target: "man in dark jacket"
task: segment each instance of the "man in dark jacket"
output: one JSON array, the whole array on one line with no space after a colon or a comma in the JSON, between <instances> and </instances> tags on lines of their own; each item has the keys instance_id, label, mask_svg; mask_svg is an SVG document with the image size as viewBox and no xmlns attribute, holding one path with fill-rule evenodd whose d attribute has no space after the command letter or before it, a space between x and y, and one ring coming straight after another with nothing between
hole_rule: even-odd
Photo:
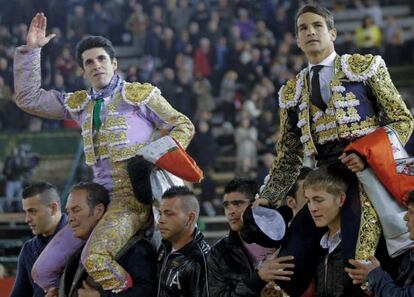
<instances>
[{"instance_id":1,"label":"man in dark jacket","mask_svg":"<svg viewBox=\"0 0 414 297\"><path fill-rule=\"evenodd\" d=\"M24 244L19 255L18 262L16 279L10 297L17 297L28 296L41 297L45 296L44 292L39 286L34 283L31 273L33 265L40 254L56 233L66 225L67 221L67 217L61 211L61 207L60 198L54 186L46 182L36 182L25 188L22 193L23 199L22 203L25 214L25 221L29 226L35 236Z\"/></svg>"},{"instance_id":2,"label":"man in dark jacket","mask_svg":"<svg viewBox=\"0 0 414 297\"><path fill-rule=\"evenodd\" d=\"M253 200L258 189L257 185L253 180L245 179L235 179L226 185L224 192L223 205L226 217L230 226L230 231L228 236L218 241L212 248L208 258L208 273L210 296L219 297L243 296L247 297L264 296L266 290L269 294L274 290L274 282L280 280L289 280L292 273L289 269L293 268L293 264L289 263L294 257L288 256L278 258L274 255L274 249L269 249L253 244L248 244L243 241L240 236L240 232L243 224L242 219L243 213ZM265 286L269 281L272 286Z\"/></svg>"},{"instance_id":3,"label":"man in dark jacket","mask_svg":"<svg viewBox=\"0 0 414 297\"><path fill-rule=\"evenodd\" d=\"M199 216L199 205L194 193L184 186L174 186L164 193L160 203L160 211L159 228L162 238L163 238L158 257L158 297L209 297L207 281L207 273L206 256L210 249L209 245L204 241L202 233L196 229L196 223Z\"/></svg>"},{"instance_id":4,"label":"man in dark jacket","mask_svg":"<svg viewBox=\"0 0 414 297\"><path fill-rule=\"evenodd\" d=\"M370 292L372 296L379 297L410 297L414 296L414 248L409 253L408 252L400 265L397 278L394 281L387 272L380 267L380 263L375 257L371 257L369 262L362 262L354 260L348 261L356 268L345 268L355 284L361 284ZM414 240L414 190L409 194L408 203L408 210L403 219L407 222L410 240Z\"/></svg>"},{"instance_id":5,"label":"man in dark jacket","mask_svg":"<svg viewBox=\"0 0 414 297\"><path fill-rule=\"evenodd\" d=\"M85 297L89 296L104 297L116 296L123 297L135 296L146 297L153 297L155 292L156 260L155 249L152 244L138 235L134 235L115 256L119 264L128 272L131 277L128 281L131 282L130 288L117 294L106 291L88 275L80 260L81 250L70 258L61 277L58 294L59 297ZM104 214L110 201L108 192L102 185L86 182L88 183L79 183L72 188L66 205L66 210L68 214L68 222L75 236L83 240L87 241L95 227ZM49 289L49 296L56 296L56 289Z\"/></svg>"}]
</instances>

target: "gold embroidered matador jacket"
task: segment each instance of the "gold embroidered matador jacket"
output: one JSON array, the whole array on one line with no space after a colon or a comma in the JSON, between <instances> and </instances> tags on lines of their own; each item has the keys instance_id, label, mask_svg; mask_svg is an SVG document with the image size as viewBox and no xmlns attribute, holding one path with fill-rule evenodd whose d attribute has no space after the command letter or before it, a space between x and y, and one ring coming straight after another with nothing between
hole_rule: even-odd
<instances>
[{"instance_id":1,"label":"gold embroidered matador jacket","mask_svg":"<svg viewBox=\"0 0 414 297\"><path fill-rule=\"evenodd\" d=\"M350 55L337 56L334 65L334 74L330 84L331 96L327 103L326 111L321 110L310 102L310 94L308 68L303 69L294 79L290 79L279 91L280 120L281 135L276 146L276 157L261 192L260 197L269 200L272 207L277 207L298 176L304 157L315 157L318 153L316 146L335 141L351 141L373 131L378 127L387 125L397 133L402 143L406 143L412 132L414 125L413 118L392 81L384 61L380 56L354 54Z\"/></svg>"}]
</instances>

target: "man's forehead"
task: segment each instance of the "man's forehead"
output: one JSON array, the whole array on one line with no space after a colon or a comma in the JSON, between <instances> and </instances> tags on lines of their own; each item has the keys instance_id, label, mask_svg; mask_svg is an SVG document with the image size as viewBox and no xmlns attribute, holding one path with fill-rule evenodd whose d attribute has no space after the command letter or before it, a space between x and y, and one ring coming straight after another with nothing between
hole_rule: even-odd
<instances>
[{"instance_id":1,"label":"man's forehead","mask_svg":"<svg viewBox=\"0 0 414 297\"><path fill-rule=\"evenodd\" d=\"M307 12L305 13L300 15L297 20L297 25L299 26L303 24L307 24L317 22L324 22L324 18L320 15L311 12Z\"/></svg>"},{"instance_id":2,"label":"man's forehead","mask_svg":"<svg viewBox=\"0 0 414 297\"><path fill-rule=\"evenodd\" d=\"M226 201L240 200L244 200L248 201L249 200L244 193L238 192L232 192L224 194L223 200Z\"/></svg>"},{"instance_id":3,"label":"man's forehead","mask_svg":"<svg viewBox=\"0 0 414 297\"><path fill-rule=\"evenodd\" d=\"M95 47L97 48L91 48L86 50L82 52L82 55L81 55L83 59L92 59L102 55L105 55L109 57L108 53L106 52L104 48L100 47Z\"/></svg>"},{"instance_id":4,"label":"man's forehead","mask_svg":"<svg viewBox=\"0 0 414 297\"><path fill-rule=\"evenodd\" d=\"M86 203L87 193L85 190L76 190L74 191L73 191L69 194L66 205L66 208L74 207L80 205L82 205Z\"/></svg>"},{"instance_id":5,"label":"man's forehead","mask_svg":"<svg viewBox=\"0 0 414 297\"><path fill-rule=\"evenodd\" d=\"M27 206L34 207L39 206L43 204L42 201L42 196L41 198L40 194L36 194L36 195L24 198L22 201L22 204Z\"/></svg>"}]
</instances>

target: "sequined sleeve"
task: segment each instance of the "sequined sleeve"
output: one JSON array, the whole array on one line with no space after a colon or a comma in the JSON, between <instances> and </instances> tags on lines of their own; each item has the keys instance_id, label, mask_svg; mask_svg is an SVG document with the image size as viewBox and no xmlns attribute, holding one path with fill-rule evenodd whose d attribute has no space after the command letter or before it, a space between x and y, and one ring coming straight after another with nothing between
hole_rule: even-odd
<instances>
[{"instance_id":1,"label":"sequined sleeve","mask_svg":"<svg viewBox=\"0 0 414 297\"><path fill-rule=\"evenodd\" d=\"M408 140L414 128L414 122L413 117L407 107L398 91L394 85L385 64L381 64L376 72L368 81L368 83L377 99L378 105L385 115L384 124L389 126L397 132L402 143L405 144Z\"/></svg>"},{"instance_id":2,"label":"sequined sleeve","mask_svg":"<svg viewBox=\"0 0 414 297\"><path fill-rule=\"evenodd\" d=\"M41 117L55 119L66 119L70 118L69 112L65 110L63 102L64 101L64 97L62 93L55 90L51 90L47 91L41 88L41 76L40 49L29 49L23 46L16 49L14 59L14 72L15 100L17 105L26 112Z\"/></svg>"},{"instance_id":3,"label":"sequined sleeve","mask_svg":"<svg viewBox=\"0 0 414 297\"><path fill-rule=\"evenodd\" d=\"M169 134L172 137L177 141L185 148L188 146L194 134L194 126L188 117L174 109L159 92L150 98L146 104L146 106L152 110L156 115L160 119L164 122L169 126L173 127Z\"/></svg>"},{"instance_id":4,"label":"sequined sleeve","mask_svg":"<svg viewBox=\"0 0 414 297\"><path fill-rule=\"evenodd\" d=\"M269 172L269 179L265 185L262 192L260 193L260 197L269 200L272 207L276 207L280 206L282 200L293 184L296 180L302 165L303 155L303 146L299 139L300 132L296 126L297 120L296 114L293 110L281 108L280 111L280 122L281 136L276 146L276 157Z\"/></svg>"}]
</instances>

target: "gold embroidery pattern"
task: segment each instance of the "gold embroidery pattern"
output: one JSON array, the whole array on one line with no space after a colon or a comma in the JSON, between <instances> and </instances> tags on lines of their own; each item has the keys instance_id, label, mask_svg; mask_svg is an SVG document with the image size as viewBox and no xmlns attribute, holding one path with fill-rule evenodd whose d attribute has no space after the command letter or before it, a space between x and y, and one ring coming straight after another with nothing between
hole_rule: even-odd
<instances>
[{"instance_id":1,"label":"gold embroidery pattern","mask_svg":"<svg viewBox=\"0 0 414 297\"><path fill-rule=\"evenodd\" d=\"M111 132L113 131L109 132L109 136L108 137L110 145L113 146L127 143L128 140L127 135L125 131L118 132Z\"/></svg>"},{"instance_id":2,"label":"gold embroidery pattern","mask_svg":"<svg viewBox=\"0 0 414 297\"><path fill-rule=\"evenodd\" d=\"M88 96L87 91L83 90L79 91L77 91L70 95L66 102L65 103L66 108L71 112L78 112L83 110L88 102Z\"/></svg>"},{"instance_id":3,"label":"gold embroidery pattern","mask_svg":"<svg viewBox=\"0 0 414 297\"><path fill-rule=\"evenodd\" d=\"M126 272L113 258L133 235L139 230L143 228L148 220L150 212L150 206L142 204L134 197L131 184L126 169L126 162L112 163L113 177L113 186L114 184L112 199L105 214L94 230L85 249L85 257L82 257L86 269L93 279L101 284L104 289L119 289L125 284L126 278Z\"/></svg>"},{"instance_id":4,"label":"gold embroidery pattern","mask_svg":"<svg viewBox=\"0 0 414 297\"><path fill-rule=\"evenodd\" d=\"M105 126L106 129L109 130L127 129L128 128L125 117L120 116L118 117L109 117L106 119Z\"/></svg>"},{"instance_id":5,"label":"gold embroidery pattern","mask_svg":"<svg viewBox=\"0 0 414 297\"><path fill-rule=\"evenodd\" d=\"M137 153L140 149L146 145L147 144L136 144L128 147L116 148L112 148L110 152L112 162L116 162L126 160L137 155Z\"/></svg>"},{"instance_id":6,"label":"gold embroidery pattern","mask_svg":"<svg viewBox=\"0 0 414 297\"><path fill-rule=\"evenodd\" d=\"M371 88L377 99L378 104L385 113L385 124L391 126L397 133L402 143L405 144L408 140L414 128L414 122L413 117L404 102L398 91L394 85L385 66L380 66L377 72L367 81Z\"/></svg>"},{"instance_id":7,"label":"gold embroidery pattern","mask_svg":"<svg viewBox=\"0 0 414 297\"><path fill-rule=\"evenodd\" d=\"M371 117L367 117L365 120L358 122L351 123L350 125L339 125L338 130L340 137L340 138L344 138L348 139L349 137L354 135L357 136L363 136L361 135L360 135L359 131L368 131L366 130L372 131L372 129L376 129L379 125L378 118L375 116ZM366 135L368 133L366 133L362 135Z\"/></svg>"},{"instance_id":8,"label":"gold embroidery pattern","mask_svg":"<svg viewBox=\"0 0 414 297\"><path fill-rule=\"evenodd\" d=\"M359 185L360 198L361 208L361 219L358 238L356 244L355 259L360 259L367 260L369 256L374 256L381 234L381 228L379 220L377 215L373 207L362 186Z\"/></svg>"},{"instance_id":9,"label":"gold embroidery pattern","mask_svg":"<svg viewBox=\"0 0 414 297\"><path fill-rule=\"evenodd\" d=\"M155 87L152 85L148 83L143 84L135 82L136 83L131 83L125 82L124 89L125 95L127 99L128 100L135 105L139 104L144 102L154 89Z\"/></svg>"},{"instance_id":10,"label":"gold embroidery pattern","mask_svg":"<svg viewBox=\"0 0 414 297\"><path fill-rule=\"evenodd\" d=\"M277 141L276 150L277 154L269 173L269 179L259 197L269 200L271 206L276 207L280 206L283 198L296 180L301 166L302 166L303 154L303 147L296 132L296 123L292 123L288 115L288 109L280 109L280 116L281 138Z\"/></svg>"},{"instance_id":11,"label":"gold embroidery pattern","mask_svg":"<svg viewBox=\"0 0 414 297\"><path fill-rule=\"evenodd\" d=\"M150 109L151 109L163 120L174 127L169 134L172 137L182 145L185 149L187 147L191 140L194 134L194 126L190 120L184 115L176 110L169 104L165 98L160 95L152 97L147 104Z\"/></svg>"},{"instance_id":12,"label":"gold embroidery pattern","mask_svg":"<svg viewBox=\"0 0 414 297\"><path fill-rule=\"evenodd\" d=\"M370 54L366 55L355 54L350 56L347 63L349 68L355 75L359 75L367 71L368 70L370 70L371 66L374 61L374 56Z\"/></svg>"},{"instance_id":13,"label":"gold embroidery pattern","mask_svg":"<svg viewBox=\"0 0 414 297\"><path fill-rule=\"evenodd\" d=\"M279 94L280 98L281 106L285 105L289 105L289 102L295 99L296 88L297 78L288 80L281 90L280 95Z\"/></svg>"},{"instance_id":14,"label":"gold embroidery pattern","mask_svg":"<svg viewBox=\"0 0 414 297\"><path fill-rule=\"evenodd\" d=\"M85 113L86 113L84 121L82 125L82 134L84 145L85 160L86 164L91 165L95 164L96 163L96 159L94 151L92 133L92 117L93 105L94 107L93 101L89 101L89 104L87 105Z\"/></svg>"}]
</instances>

